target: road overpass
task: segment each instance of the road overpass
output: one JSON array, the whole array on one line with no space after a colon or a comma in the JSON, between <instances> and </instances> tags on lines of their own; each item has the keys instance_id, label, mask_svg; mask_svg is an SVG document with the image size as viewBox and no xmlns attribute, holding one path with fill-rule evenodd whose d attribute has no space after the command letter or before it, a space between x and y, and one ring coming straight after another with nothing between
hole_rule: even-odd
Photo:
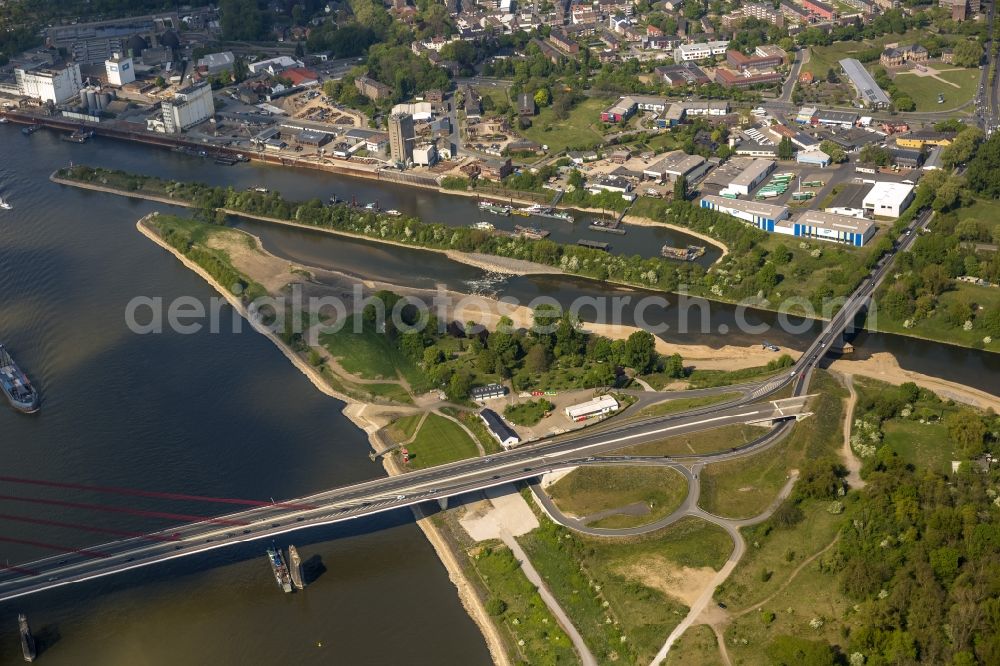
<instances>
[{"instance_id":1,"label":"road overpass","mask_svg":"<svg viewBox=\"0 0 1000 666\"><path fill-rule=\"evenodd\" d=\"M322 526L454 496L532 478L557 469L590 464L607 464L599 456L625 447L657 441L668 437L733 424L769 421L777 424L770 434L747 445L708 455L669 457L677 462L719 462L762 452L789 431L791 421L806 410L806 391L811 373L830 346L851 325L889 269L896 253L907 250L930 215L925 212L912 222L867 277L790 369L746 392L735 400L678 414L641 419L614 421L486 457L474 458L393 477L366 482L185 525L155 533L94 546L82 551L11 566L0 572L0 601L14 598L240 543L268 538L306 528ZM767 399L791 384L792 398L781 400Z\"/></svg>"}]
</instances>

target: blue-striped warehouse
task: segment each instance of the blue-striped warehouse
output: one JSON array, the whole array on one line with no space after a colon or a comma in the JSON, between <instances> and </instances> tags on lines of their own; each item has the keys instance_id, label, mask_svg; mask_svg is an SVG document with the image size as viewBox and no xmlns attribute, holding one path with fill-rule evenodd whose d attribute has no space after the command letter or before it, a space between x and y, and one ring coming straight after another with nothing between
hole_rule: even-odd
<instances>
[{"instance_id":1,"label":"blue-striped warehouse","mask_svg":"<svg viewBox=\"0 0 1000 666\"><path fill-rule=\"evenodd\" d=\"M788 218L789 210L786 206L770 204L749 200L730 199L725 197L710 195L706 195L701 199L700 207L717 211L744 220L765 231L774 232L776 223Z\"/></svg>"}]
</instances>

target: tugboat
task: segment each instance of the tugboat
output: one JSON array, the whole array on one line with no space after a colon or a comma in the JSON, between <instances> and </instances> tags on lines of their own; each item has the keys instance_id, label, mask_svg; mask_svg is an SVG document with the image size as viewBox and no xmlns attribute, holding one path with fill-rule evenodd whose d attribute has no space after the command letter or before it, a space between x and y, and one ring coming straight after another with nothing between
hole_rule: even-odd
<instances>
[{"instance_id":1,"label":"tugboat","mask_svg":"<svg viewBox=\"0 0 1000 666\"><path fill-rule=\"evenodd\" d=\"M0 197L0 209L8 210L12 209L12 205L7 201Z\"/></svg>"},{"instance_id":2,"label":"tugboat","mask_svg":"<svg viewBox=\"0 0 1000 666\"><path fill-rule=\"evenodd\" d=\"M19 613L18 620L22 651L24 661L30 663L34 661L37 655L36 646L33 638L25 615Z\"/></svg>"},{"instance_id":3,"label":"tugboat","mask_svg":"<svg viewBox=\"0 0 1000 666\"><path fill-rule=\"evenodd\" d=\"M283 559L280 550L273 547L267 549L267 556L277 583L285 593L292 593L291 577L288 568Z\"/></svg>"},{"instance_id":4,"label":"tugboat","mask_svg":"<svg viewBox=\"0 0 1000 666\"><path fill-rule=\"evenodd\" d=\"M39 397L29 380L16 364L4 346L0 343L0 389L5 395L13 408L24 413L33 413L39 410Z\"/></svg>"}]
</instances>

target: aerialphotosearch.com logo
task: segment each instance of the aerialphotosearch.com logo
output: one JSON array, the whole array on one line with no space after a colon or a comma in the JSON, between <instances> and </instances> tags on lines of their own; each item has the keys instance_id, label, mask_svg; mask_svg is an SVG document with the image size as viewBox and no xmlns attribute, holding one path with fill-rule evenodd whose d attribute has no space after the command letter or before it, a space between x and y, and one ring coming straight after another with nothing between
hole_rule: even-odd
<instances>
[{"instance_id":1,"label":"aerialphotosearch.com logo","mask_svg":"<svg viewBox=\"0 0 1000 666\"><path fill-rule=\"evenodd\" d=\"M137 296L125 305L125 322L130 331L140 335L159 334L167 331L184 335L203 333L243 332L246 316L254 330L301 337L306 344L317 345L321 335L339 332L350 322L352 332L360 334L370 327L383 332L389 324L398 332L421 331L432 325L442 334L452 321L475 322L472 332L487 329L511 332L526 326L538 333L554 333L564 313L576 321L604 325L636 326L659 336L670 331L678 334L705 335L740 333L756 337L777 330L792 335L804 335L813 329L816 319L831 319L848 301L844 298L825 298L820 309L803 297L790 297L763 312L758 302L747 300L731 305L713 302L684 293L631 295L579 296L566 304L544 294L523 302L508 295L497 299L469 295L459 296L440 287L428 298L422 296L369 293L358 283L350 293L305 297L301 285L293 285L287 295L258 297L234 309L226 298L216 296L206 299L185 295L167 301L161 297ZM872 326L877 315L873 302L869 302L865 322Z\"/></svg>"}]
</instances>

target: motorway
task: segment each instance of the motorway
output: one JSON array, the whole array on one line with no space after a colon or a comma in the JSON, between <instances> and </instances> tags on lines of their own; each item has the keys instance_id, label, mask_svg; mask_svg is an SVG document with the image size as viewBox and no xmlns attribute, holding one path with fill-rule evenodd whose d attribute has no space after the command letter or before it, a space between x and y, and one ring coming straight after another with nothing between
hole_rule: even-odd
<instances>
[{"instance_id":1,"label":"motorway","mask_svg":"<svg viewBox=\"0 0 1000 666\"><path fill-rule=\"evenodd\" d=\"M402 475L357 484L267 506L205 520L152 534L86 548L87 553L77 552L17 565L0 572L0 601L240 543L272 537L308 527L322 526L528 479L562 468L603 462L598 456L632 445L657 441L666 437L739 423L770 421L780 422L771 435L741 447L713 454L670 457L674 461L696 463L716 462L756 454L772 445L791 427L788 421L805 411L809 377L828 349L853 322L887 272L896 253L906 251L931 216L927 210L918 216L895 242L893 250L883 258L790 369L747 390L737 399L679 414L626 421L608 421L604 427L584 429L486 457L470 459ZM790 384L793 398L767 400Z\"/></svg>"}]
</instances>

